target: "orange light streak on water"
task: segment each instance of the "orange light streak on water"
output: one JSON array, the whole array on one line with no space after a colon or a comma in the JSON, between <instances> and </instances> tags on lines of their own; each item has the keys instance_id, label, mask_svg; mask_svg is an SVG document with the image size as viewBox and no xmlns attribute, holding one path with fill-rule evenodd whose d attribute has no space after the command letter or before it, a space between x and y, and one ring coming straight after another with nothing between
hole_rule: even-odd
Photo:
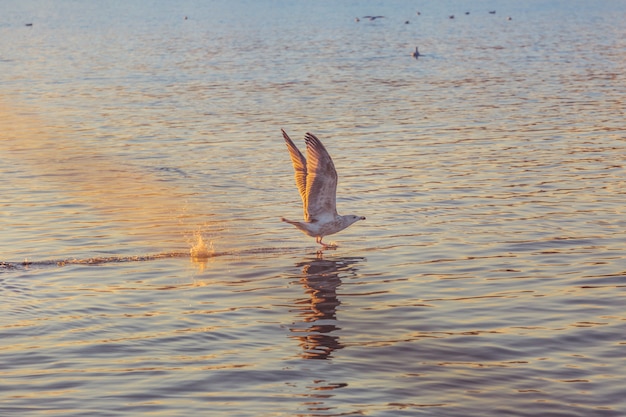
<instances>
[{"instance_id":1,"label":"orange light streak on water","mask_svg":"<svg viewBox=\"0 0 626 417\"><path fill-rule=\"evenodd\" d=\"M25 172L22 184L15 184L16 187L30 187L35 190L52 191L62 195L60 204L50 208L60 218L76 219L76 224L86 223L95 228L106 227L107 233L122 241L138 239L158 250L171 251L189 243L191 236L201 236L199 230L207 225L205 217L199 217L203 212L187 200L185 193L173 185L161 180L147 169L130 164L123 157L100 145L99 140L71 127L61 126L60 122L53 123L37 115L38 111L31 109L18 109L0 102L0 128L4 140L0 141L0 153ZM93 235L93 242L98 241L98 235ZM203 253L209 251L205 244Z\"/></svg>"}]
</instances>

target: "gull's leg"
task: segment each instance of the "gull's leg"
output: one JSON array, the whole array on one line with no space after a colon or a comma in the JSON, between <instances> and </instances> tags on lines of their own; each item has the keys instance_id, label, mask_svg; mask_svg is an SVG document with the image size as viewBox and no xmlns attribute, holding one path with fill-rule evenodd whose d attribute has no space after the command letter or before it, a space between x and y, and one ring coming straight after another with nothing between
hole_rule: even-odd
<instances>
[{"instance_id":1,"label":"gull's leg","mask_svg":"<svg viewBox=\"0 0 626 417\"><path fill-rule=\"evenodd\" d=\"M331 245L329 245L323 242L322 243L323 236L320 236L316 237L316 242L321 245L322 245L323 249L334 249L338 246L330 244Z\"/></svg>"}]
</instances>

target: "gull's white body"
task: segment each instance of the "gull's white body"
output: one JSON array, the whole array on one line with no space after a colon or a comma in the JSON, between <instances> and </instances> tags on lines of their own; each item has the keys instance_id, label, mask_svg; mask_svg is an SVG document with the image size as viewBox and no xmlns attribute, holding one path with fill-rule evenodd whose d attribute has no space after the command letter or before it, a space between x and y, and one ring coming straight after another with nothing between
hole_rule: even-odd
<instances>
[{"instance_id":1,"label":"gull's white body","mask_svg":"<svg viewBox=\"0 0 626 417\"><path fill-rule=\"evenodd\" d=\"M309 236L316 238L316 242L326 247L327 245L322 242L322 238L343 230L359 220L365 220L365 217L353 215L339 215L336 210L336 200L337 174L332 159L319 139L311 133L305 134L306 150L306 159L283 129L283 135L290 154L295 173L296 184L303 202L304 216L304 222L294 221L283 218L281 220L291 224Z\"/></svg>"}]
</instances>

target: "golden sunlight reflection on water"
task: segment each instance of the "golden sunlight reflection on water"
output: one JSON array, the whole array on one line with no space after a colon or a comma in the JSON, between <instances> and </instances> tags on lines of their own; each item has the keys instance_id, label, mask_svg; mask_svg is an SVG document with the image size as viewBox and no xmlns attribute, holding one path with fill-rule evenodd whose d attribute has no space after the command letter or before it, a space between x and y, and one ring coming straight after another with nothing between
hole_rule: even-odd
<instances>
[{"instance_id":1,"label":"golden sunlight reflection on water","mask_svg":"<svg viewBox=\"0 0 626 417\"><path fill-rule=\"evenodd\" d=\"M74 129L53 124L49 121L33 115L31 109L13 108L0 102L0 129L5 134L0 144L0 153L9 156L13 164L23 171L22 178L41 192L59 192L58 205L50 205L50 214L56 213L58 222L68 221L74 227L83 222L106 225L107 233L124 240L137 240L168 250L190 242L192 238L198 240L190 245L194 257L205 257L210 252L201 239L201 230L208 228L206 208L201 210L186 198L185 194L178 191L177 187L159 179L144 169L140 169L121 156L115 154L102 146L96 138L79 136ZM97 226L90 238L98 240Z\"/></svg>"}]
</instances>

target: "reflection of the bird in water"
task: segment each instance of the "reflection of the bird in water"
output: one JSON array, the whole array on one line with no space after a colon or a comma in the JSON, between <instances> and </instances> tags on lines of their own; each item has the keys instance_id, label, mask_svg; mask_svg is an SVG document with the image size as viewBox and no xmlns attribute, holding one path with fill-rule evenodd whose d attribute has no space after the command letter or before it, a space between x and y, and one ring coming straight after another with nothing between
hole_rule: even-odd
<instances>
[{"instance_id":1,"label":"reflection of the bird in water","mask_svg":"<svg viewBox=\"0 0 626 417\"><path fill-rule=\"evenodd\" d=\"M295 310L302 321L294 323L290 330L294 333L293 337L298 340L303 350L302 356L306 359L328 359L334 351L343 348L338 336L331 334L341 328L337 326L336 309L341 304L336 293L342 282L341 278L357 274L355 264L365 259L360 257L342 258L330 260L323 259L320 253L316 259L297 264L302 270L300 281L303 285L308 298L295 300Z\"/></svg>"}]
</instances>

